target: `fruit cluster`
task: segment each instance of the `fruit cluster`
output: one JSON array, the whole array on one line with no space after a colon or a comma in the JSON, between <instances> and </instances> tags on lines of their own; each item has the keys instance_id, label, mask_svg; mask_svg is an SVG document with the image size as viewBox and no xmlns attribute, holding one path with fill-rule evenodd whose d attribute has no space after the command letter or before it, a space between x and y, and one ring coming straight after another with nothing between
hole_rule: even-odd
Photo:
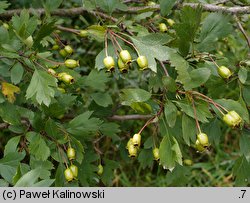
<instances>
[{"instance_id":1,"label":"fruit cluster","mask_svg":"<svg viewBox=\"0 0 250 203\"><path fill-rule=\"evenodd\" d=\"M79 60L70 59L66 59L63 63L55 62L54 61L55 65L54 66L50 66L50 68L48 68L47 72L58 79L61 83L61 87L58 87L58 90L63 93L65 93L65 89L63 87L66 85L72 84L75 81L73 76L66 72L63 72L57 73L56 70L60 65L64 65L66 67L70 69L73 69L80 66L79 61ZM66 46L58 52L64 57L71 55L74 51L72 47L70 45L66 45ZM59 45L55 44L57 45L53 45L52 49L55 50L59 48Z\"/></svg>"},{"instance_id":2,"label":"fruit cluster","mask_svg":"<svg viewBox=\"0 0 250 203\"><path fill-rule=\"evenodd\" d=\"M129 155L129 157L136 157L138 153L138 151L141 145L141 135L139 133L135 133L137 134L134 134L132 138L131 137L127 143L127 146L126 147L128 151ZM159 148L155 147L152 152L155 160L158 161L159 161L160 157L159 152Z\"/></svg>"},{"instance_id":3,"label":"fruit cluster","mask_svg":"<svg viewBox=\"0 0 250 203\"><path fill-rule=\"evenodd\" d=\"M209 140L207 134L201 132L201 133L198 134L197 137L195 144L195 148L196 148L198 152L203 152L208 148L210 144L209 145Z\"/></svg>"},{"instance_id":4,"label":"fruit cluster","mask_svg":"<svg viewBox=\"0 0 250 203\"><path fill-rule=\"evenodd\" d=\"M117 62L119 70L123 73L124 73L128 72L130 65L132 61L132 57L128 50L121 50L121 52L119 54L118 62ZM103 60L104 65L107 70L111 72L114 71L115 67L115 61L113 57L111 56L106 56ZM139 57L138 55L137 61L136 59L138 65L140 69L140 70L144 70L148 68L148 61L146 56L144 56L140 55Z\"/></svg>"},{"instance_id":5,"label":"fruit cluster","mask_svg":"<svg viewBox=\"0 0 250 203\"><path fill-rule=\"evenodd\" d=\"M67 156L71 163L70 167L67 167L65 171L64 172L65 179L69 182L73 180L73 179L77 179L78 175L78 167L76 165L72 164L72 162L76 157L76 153L74 148L70 147L67 150Z\"/></svg>"}]
</instances>

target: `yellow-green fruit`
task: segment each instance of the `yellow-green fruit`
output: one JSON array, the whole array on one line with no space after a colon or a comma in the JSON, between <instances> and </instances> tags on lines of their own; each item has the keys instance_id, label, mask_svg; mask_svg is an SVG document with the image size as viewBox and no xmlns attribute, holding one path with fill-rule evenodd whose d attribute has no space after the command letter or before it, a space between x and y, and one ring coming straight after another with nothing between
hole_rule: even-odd
<instances>
[{"instance_id":1,"label":"yellow-green fruit","mask_svg":"<svg viewBox=\"0 0 250 203\"><path fill-rule=\"evenodd\" d=\"M165 23L160 23L159 26L159 30L162 32L166 32L168 29Z\"/></svg>"},{"instance_id":2,"label":"yellow-green fruit","mask_svg":"<svg viewBox=\"0 0 250 203\"><path fill-rule=\"evenodd\" d=\"M126 64L131 63L132 59L132 56L130 54L128 50L122 50L119 55L122 61L122 62Z\"/></svg>"},{"instance_id":3,"label":"yellow-green fruit","mask_svg":"<svg viewBox=\"0 0 250 203\"><path fill-rule=\"evenodd\" d=\"M47 71L48 73L54 76L56 76L56 71L53 69L49 68Z\"/></svg>"},{"instance_id":4,"label":"yellow-green fruit","mask_svg":"<svg viewBox=\"0 0 250 203\"><path fill-rule=\"evenodd\" d=\"M58 78L59 80L64 82L66 84L72 84L74 82L74 78L70 75L64 72L58 74Z\"/></svg>"},{"instance_id":5,"label":"yellow-green fruit","mask_svg":"<svg viewBox=\"0 0 250 203\"><path fill-rule=\"evenodd\" d=\"M132 144L133 146L133 140L132 142L133 139L131 137L127 143L126 148L127 150Z\"/></svg>"},{"instance_id":6,"label":"yellow-green fruit","mask_svg":"<svg viewBox=\"0 0 250 203\"><path fill-rule=\"evenodd\" d=\"M104 170L102 165L100 164L99 163L98 168L97 174L101 176L102 175Z\"/></svg>"},{"instance_id":7,"label":"yellow-green fruit","mask_svg":"<svg viewBox=\"0 0 250 203\"><path fill-rule=\"evenodd\" d=\"M237 112L233 111L229 111L228 113L223 116L223 120L225 123L231 127L234 127L240 125L240 124L242 121L242 119Z\"/></svg>"},{"instance_id":8,"label":"yellow-green fruit","mask_svg":"<svg viewBox=\"0 0 250 203\"><path fill-rule=\"evenodd\" d=\"M233 127L235 126L235 120L233 116L227 113L227 115L226 113L223 117L223 120L228 126Z\"/></svg>"},{"instance_id":9,"label":"yellow-green fruit","mask_svg":"<svg viewBox=\"0 0 250 203\"><path fill-rule=\"evenodd\" d=\"M87 37L88 35L88 31L86 30L80 30L79 36L82 37Z\"/></svg>"},{"instance_id":10,"label":"yellow-green fruit","mask_svg":"<svg viewBox=\"0 0 250 203\"><path fill-rule=\"evenodd\" d=\"M68 54L72 54L74 50L73 49L70 45L66 45L64 48L64 49Z\"/></svg>"},{"instance_id":11,"label":"yellow-green fruit","mask_svg":"<svg viewBox=\"0 0 250 203\"><path fill-rule=\"evenodd\" d=\"M67 168L64 172L65 179L69 182L73 180L74 178L74 176L70 168Z\"/></svg>"},{"instance_id":12,"label":"yellow-green fruit","mask_svg":"<svg viewBox=\"0 0 250 203\"><path fill-rule=\"evenodd\" d=\"M153 155L155 160L158 161L160 159L159 148L154 148L153 151Z\"/></svg>"},{"instance_id":13,"label":"yellow-green fruit","mask_svg":"<svg viewBox=\"0 0 250 203\"><path fill-rule=\"evenodd\" d=\"M193 165L193 161L189 159L185 159L184 162L185 165L189 166Z\"/></svg>"},{"instance_id":14,"label":"yellow-green fruit","mask_svg":"<svg viewBox=\"0 0 250 203\"><path fill-rule=\"evenodd\" d=\"M205 147L209 146L209 142L208 137L205 133L201 133L197 135L197 138L200 144Z\"/></svg>"},{"instance_id":15,"label":"yellow-green fruit","mask_svg":"<svg viewBox=\"0 0 250 203\"><path fill-rule=\"evenodd\" d=\"M242 120L242 119L239 114L235 111L229 111L228 114L230 114L235 120L236 125L240 124Z\"/></svg>"},{"instance_id":16,"label":"yellow-green fruit","mask_svg":"<svg viewBox=\"0 0 250 203\"><path fill-rule=\"evenodd\" d=\"M53 65L48 68L50 68L55 69L59 67L60 65L58 63L57 65Z\"/></svg>"},{"instance_id":17,"label":"yellow-green fruit","mask_svg":"<svg viewBox=\"0 0 250 203\"><path fill-rule=\"evenodd\" d=\"M136 157L137 155L137 149L134 145L130 145L128 148L129 157Z\"/></svg>"},{"instance_id":18,"label":"yellow-green fruit","mask_svg":"<svg viewBox=\"0 0 250 203\"><path fill-rule=\"evenodd\" d=\"M171 19L167 19L167 24L168 22L169 26L173 26L175 23L175 21Z\"/></svg>"},{"instance_id":19,"label":"yellow-green fruit","mask_svg":"<svg viewBox=\"0 0 250 203\"><path fill-rule=\"evenodd\" d=\"M204 152L205 151L205 147L204 146L200 144L199 140L197 139L195 143L195 148L196 148L198 152Z\"/></svg>"},{"instance_id":20,"label":"yellow-green fruit","mask_svg":"<svg viewBox=\"0 0 250 203\"><path fill-rule=\"evenodd\" d=\"M59 91L63 94L67 92L66 91L65 89L61 87L57 87L58 91Z\"/></svg>"},{"instance_id":21,"label":"yellow-green fruit","mask_svg":"<svg viewBox=\"0 0 250 203\"><path fill-rule=\"evenodd\" d=\"M132 144L136 147L140 147L141 143L141 135L139 134L134 134L132 138Z\"/></svg>"},{"instance_id":22,"label":"yellow-green fruit","mask_svg":"<svg viewBox=\"0 0 250 203\"><path fill-rule=\"evenodd\" d=\"M150 0L147 4L147 6L155 6L157 4L155 2L151 1Z\"/></svg>"},{"instance_id":23,"label":"yellow-green fruit","mask_svg":"<svg viewBox=\"0 0 250 203\"><path fill-rule=\"evenodd\" d=\"M8 30L9 29L9 25L7 23L3 23L3 27Z\"/></svg>"},{"instance_id":24,"label":"yellow-green fruit","mask_svg":"<svg viewBox=\"0 0 250 203\"><path fill-rule=\"evenodd\" d=\"M139 56L137 59L137 63L141 70L143 70L147 68L148 68L148 61L146 57L147 56Z\"/></svg>"},{"instance_id":25,"label":"yellow-green fruit","mask_svg":"<svg viewBox=\"0 0 250 203\"><path fill-rule=\"evenodd\" d=\"M227 79L232 75L232 71L231 73L230 69L228 69L228 68L224 66L220 66L219 68L218 66L218 72L221 77Z\"/></svg>"},{"instance_id":26,"label":"yellow-green fruit","mask_svg":"<svg viewBox=\"0 0 250 203\"><path fill-rule=\"evenodd\" d=\"M72 68L72 69L77 67L80 66L79 61L80 60L77 61L73 59L67 59L64 63L66 67L71 68Z\"/></svg>"},{"instance_id":27,"label":"yellow-green fruit","mask_svg":"<svg viewBox=\"0 0 250 203\"><path fill-rule=\"evenodd\" d=\"M58 50L59 49L59 45L56 44L52 46L52 50Z\"/></svg>"},{"instance_id":28,"label":"yellow-green fruit","mask_svg":"<svg viewBox=\"0 0 250 203\"><path fill-rule=\"evenodd\" d=\"M68 54L64 49L61 49L59 52L60 55L65 58Z\"/></svg>"},{"instance_id":29,"label":"yellow-green fruit","mask_svg":"<svg viewBox=\"0 0 250 203\"><path fill-rule=\"evenodd\" d=\"M78 174L78 167L74 165L71 165L70 168L71 172L72 171L74 178L77 178Z\"/></svg>"},{"instance_id":30,"label":"yellow-green fruit","mask_svg":"<svg viewBox=\"0 0 250 203\"><path fill-rule=\"evenodd\" d=\"M33 45L34 41L33 42L33 38L34 37L31 36L27 37L24 41L24 42L30 49Z\"/></svg>"},{"instance_id":31,"label":"yellow-green fruit","mask_svg":"<svg viewBox=\"0 0 250 203\"><path fill-rule=\"evenodd\" d=\"M119 58L118 61L118 66L119 70L123 73L127 73L129 68L129 65L124 63L122 60L122 59Z\"/></svg>"},{"instance_id":32,"label":"yellow-green fruit","mask_svg":"<svg viewBox=\"0 0 250 203\"><path fill-rule=\"evenodd\" d=\"M115 66L115 62L113 58L114 57L108 56L104 58L103 61L104 65L107 69L109 71L113 71Z\"/></svg>"},{"instance_id":33,"label":"yellow-green fruit","mask_svg":"<svg viewBox=\"0 0 250 203\"><path fill-rule=\"evenodd\" d=\"M74 160L76 157L75 149L71 147L70 146L67 150L67 156L69 159L70 160Z\"/></svg>"}]
</instances>

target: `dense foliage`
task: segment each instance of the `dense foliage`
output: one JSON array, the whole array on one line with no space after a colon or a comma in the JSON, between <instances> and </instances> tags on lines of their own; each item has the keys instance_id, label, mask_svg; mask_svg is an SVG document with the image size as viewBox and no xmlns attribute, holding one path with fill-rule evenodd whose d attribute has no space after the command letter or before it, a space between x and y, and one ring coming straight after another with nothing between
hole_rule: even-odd
<instances>
[{"instance_id":1,"label":"dense foliage","mask_svg":"<svg viewBox=\"0 0 250 203\"><path fill-rule=\"evenodd\" d=\"M0 2L0 173L0 186L245 186L250 185L250 124L249 120L250 98L250 72L249 43L246 39L250 29L250 11L235 13L226 12L224 8L250 8L249 0L221 1L208 0L192 1L159 0L154 2L143 0L126 1L114 0L73 0L69 1L57 0L11 0ZM217 10L211 10L203 5L214 5ZM11 10L23 8L15 12Z\"/></svg>"}]
</instances>

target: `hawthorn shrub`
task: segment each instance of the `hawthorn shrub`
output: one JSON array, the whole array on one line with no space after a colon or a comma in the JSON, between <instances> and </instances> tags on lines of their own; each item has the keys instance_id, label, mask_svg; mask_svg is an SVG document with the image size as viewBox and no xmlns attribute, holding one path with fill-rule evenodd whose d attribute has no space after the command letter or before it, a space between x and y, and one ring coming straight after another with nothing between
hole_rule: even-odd
<instances>
[{"instance_id":1,"label":"hawthorn shrub","mask_svg":"<svg viewBox=\"0 0 250 203\"><path fill-rule=\"evenodd\" d=\"M57 0L46 0L40 1L30 0L14 1L0 1L0 80L1 84L0 101L0 186L190 186L250 186L250 131L249 118L250 96L250 69L249 48L250 12L249 1L244 0L228 1L153 1L139 0L126 1L112 0L73 0L69 1Z\"/></svg>"}]
</instances>

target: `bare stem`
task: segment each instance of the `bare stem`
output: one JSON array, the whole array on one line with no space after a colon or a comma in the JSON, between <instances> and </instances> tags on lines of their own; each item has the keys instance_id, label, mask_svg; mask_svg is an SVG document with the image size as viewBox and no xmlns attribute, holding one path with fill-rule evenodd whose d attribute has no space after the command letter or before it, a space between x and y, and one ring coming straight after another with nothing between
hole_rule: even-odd
<instances>
[{"instance_id":1,"label":"bare stem","mask_svg":"<svg viewBox=\"0 0 250 203\"><path fill-rule=\"evenodd\" d=\"M125 42L133 47L137 53L138 56L140 56L140 54L138 50L135 45L131 42L122 37L114 32L111 31L111 35L112 34L119 38Z\"/></svg>"},{"instance_id":2,"label":"bare stem","mask_svg":"<svg viewBox=\"0 0 250 203\"><path fill-rule=\"evenodd\" d=\"M105 54L107 58L108 55L108 45L107 32L105 34Z\"/></svg>"},{"instance_id":3,"label":"bare stem","mask_svg":"<svg viewBox=\"0 0 250 203\"><path fill-rule=\"evenodd\" d=\"M197 116L196 108L195 105L193 97L192 98L192 104L194 112L195 122L196 120L196 126L198 130L199 134L201 134L201 131L199 123Z\"/></svg>"},{"instance_id":4,"label":"bare stem","mask_svg":"<svg viewBox=\"0 0 250 203\"><path fill-rule=\"evenodd\" d=\"M156 115L149 119L140 130L138 133L139 134L141 134L144 129L157 117L162 113L163 109L163 102L162 104L159 111L158 111Z\"/></svg>"},{"instance_id":5,"label":"bare stem","mask_svg":"<svg viewBox=\"0 0 250 203\"><path fill-rule=\"evenodd\" d=\"M250 48L250 39L247 34L242 25L239 19L235 14L234 17L238 26L238 27L242 33L246 40L249 48Z\"/></svg>"}]
</instances>

